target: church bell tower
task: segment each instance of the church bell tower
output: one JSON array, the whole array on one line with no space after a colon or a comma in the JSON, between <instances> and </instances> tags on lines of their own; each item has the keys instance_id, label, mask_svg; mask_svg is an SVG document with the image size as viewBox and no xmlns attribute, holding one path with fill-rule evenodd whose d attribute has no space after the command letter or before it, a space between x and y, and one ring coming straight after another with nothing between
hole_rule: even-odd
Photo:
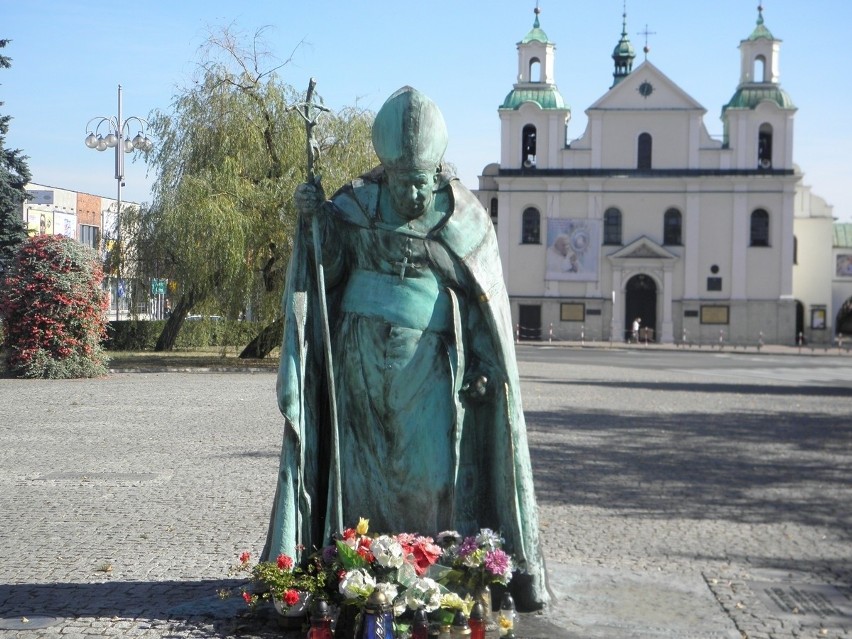
<instances>
[{"instance_id":1,"label":"church bell tower","mask_svg":"<svg viewBox=\"0 0 852 639\"><path fill-rule=\"evenodd\" d=\"M554 72L555 44L548 39L540 24L541 10L536 3L533 27L517 45L518 53L518 66L517 81L499 108L498 112L501 120L501 167L505 169L519 169L526 171L547 168L559 168L558 152L564 148L567 135L567 125L570 118L570 109L566 104L555 83Z\"/></svg>"}]
</instances>

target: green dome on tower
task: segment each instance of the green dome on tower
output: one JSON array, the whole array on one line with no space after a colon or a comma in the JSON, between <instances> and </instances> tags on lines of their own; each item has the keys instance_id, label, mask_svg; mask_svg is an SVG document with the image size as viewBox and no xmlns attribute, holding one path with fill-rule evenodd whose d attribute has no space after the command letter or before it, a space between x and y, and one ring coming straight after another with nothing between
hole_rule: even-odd
<instances>
[{"instance_id":1,"label":"green dome on tower","mask_svg":"<svg viewBox=\"0 0 852 639\"><path fill-rule=\"evenodd\" d=\"M752 33L748 38L748 40L752 41L760 39L766 39L773 40L775 39L772 34L765 25L762 13L763 5L758 5L758 17L755 28Z\"/></svg>"},{"instance_id":2,"label":"green dome on tower","mask_svg":"<svg viewBox=\"0 0 852 639\"><path fill-rule=\"evenodd\" d=\"M779 108L789 110L795 110L796 108L789 95L778 84L759 83L757 84L750 84L739 87L729 101L723 108L723 112L730 108L743 109L755 109L761 102L768 101L775 103Z\"/></svg>"},{"instance_id":3,"label":"green dome on tower","mask_svg":"<svg viewBox=\"0 0 852 639\"><path fill-rule=\"evenodd\" d=\"M535 15L534 23L532 28L526 36L522 40L519 44L524 44L534 42L549 43L549 40L545 32L541 29L539 19L540 10L537 5L534 11Z\"/></svg>"},{"instance_id":4,"label":"green dome on tower","mask_svg":"<svg viewBox=\"0 0 852 639\"><path fill-rule=\"evenodd\" d=\"M631 73L632 69L633 61L636 57L635 50L627 35L626 18L626 9L623 15L623 25L620 39L613 51L612 56L615 67L613 75L614 79L611 89Z\"/></svg>"},{"instance_id":5,"label":"green dome on tower","mask_svg":"<svg viewBox=\"0 0 852 639\"><path fill-rule=\"evenodd\" d=\"M569 109L557 88L552 85L542 85L544 86L533 88L516 88L509 92L499 108L502 109L517 110L523 104L529 102L536 103L541 109Z\"/></svg>"}]
</instances>

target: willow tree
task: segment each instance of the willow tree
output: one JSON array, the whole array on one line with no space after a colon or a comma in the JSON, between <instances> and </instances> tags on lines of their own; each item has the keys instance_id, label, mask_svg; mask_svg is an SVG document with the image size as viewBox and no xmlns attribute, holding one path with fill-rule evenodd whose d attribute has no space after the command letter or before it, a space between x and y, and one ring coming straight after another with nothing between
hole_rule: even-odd
<instances>
[{"instance_id":1,"label":"willow tree","mask_svg":"<svg viewBox=\"0 0 852 639\"><path fill-rule=\"evenodd\" d=\"M250 48L242 47L235 36L227 31L208 40L194 85L177 94L170 113L155 111L149 121L158 143L150 159L157 173L151 209L124 218L128 237L137 237L136 253L143 271L150 276L167 277L177 283L177 301L157 345L157 350L170 350L189 310L203 305L232 318L244 313L262 323L273 324L279 315L280 298L297 218L291 199L297 184L304 179L305 155L304 121L291 107L304 99L301 93L281 79L279 72L287 63L262 71L263 56L258 53L261 33L256 34ZM346 177L365 171L376 162L369 139L372 114L352 107L329 113L314 131L320 144L323 179L328 188L337 188Z\"/></svg>"}]
</instances>

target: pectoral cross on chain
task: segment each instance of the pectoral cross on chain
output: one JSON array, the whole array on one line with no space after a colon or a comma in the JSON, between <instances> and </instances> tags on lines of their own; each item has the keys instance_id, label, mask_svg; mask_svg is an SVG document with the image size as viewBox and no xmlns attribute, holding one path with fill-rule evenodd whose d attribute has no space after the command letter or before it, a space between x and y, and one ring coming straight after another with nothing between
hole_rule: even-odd
<instances>
[{"instance_id":1,"label":"pectoral cross on chain","mask_svg":"<svg viewBox=\"0 0 852 639\"><path fill-rule=\"evenodd\" d=\"M411 240L408 238L403 254L403 259L392 263L392 265L400 269L399 273L401 281L405 279L406 269L415 269L420 267L418 265L410 261L412 253L411 246Z\"/></svg>"}]
</instances>

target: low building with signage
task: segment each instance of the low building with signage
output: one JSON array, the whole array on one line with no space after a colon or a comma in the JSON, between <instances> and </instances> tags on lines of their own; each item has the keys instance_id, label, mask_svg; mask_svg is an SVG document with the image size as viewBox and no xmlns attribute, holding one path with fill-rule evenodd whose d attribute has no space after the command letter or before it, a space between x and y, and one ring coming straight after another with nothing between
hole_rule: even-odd
<instances>
[{"instance_id":1,"label":"low building with signage","mask_svg":"<svg viewBox=\"0 0 852 639\"><path fill-rule=\"evenodd\" d=\"M67 236L98 251L105 261L109 251L113 250L116 236L116 213L119 205L116 199L34 183L30 183L24 186L31 197L23 203L22 217L30 235L54 234ZM133 273L128 273L120 280L107 274L105 284L109 290L112 309L118 304L121 313L129 312L130 282ZM139 207L138 203L121 201L122 212L131 207Z\"/></svg>"}]
</instances>

